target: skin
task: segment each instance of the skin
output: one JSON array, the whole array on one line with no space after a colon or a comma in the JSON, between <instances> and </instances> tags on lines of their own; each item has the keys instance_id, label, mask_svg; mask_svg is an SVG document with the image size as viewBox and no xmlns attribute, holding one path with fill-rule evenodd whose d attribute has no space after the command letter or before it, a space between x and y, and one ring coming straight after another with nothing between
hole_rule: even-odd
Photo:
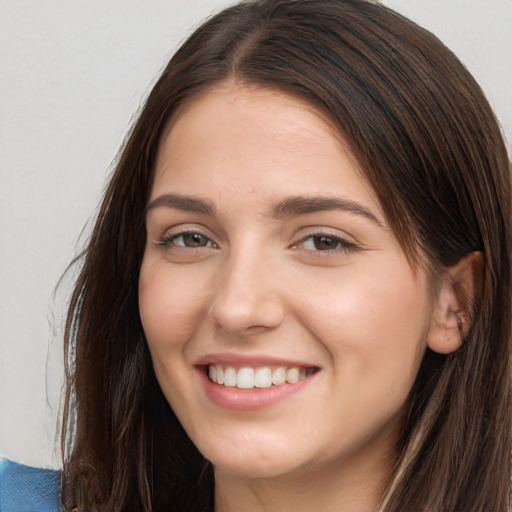
<instances>
[{"instance_id":1,"label":"skin","mask_svg":"<svg viewBox=\"0 0 512 512\"><path fill-rule=\"evenodd\" d=\"M426 273L422 268L412 268L384 218L372 190L331 125L316 110L285 94L226 82L199 96L174 120L161 142L147 216L148 238L140 274L140 313L159 384L184 428L204 456L214 464L216 483L216 511L375 511L396 457L394 448L407 399L427 344L444 335L436 322L435 307ZM267 407L251 411L230 410L213 403L207 396L196 365L214 354L253 358L275 357L313 366L318 370L300 390ZM345 207L312 211L276 209L276 205L297 197L345 198ZM190 203L162 200L168 194L203 199L212 211L189 211ZM197 235L180 236L184 230Z\"/></svg>"}]
</instances>

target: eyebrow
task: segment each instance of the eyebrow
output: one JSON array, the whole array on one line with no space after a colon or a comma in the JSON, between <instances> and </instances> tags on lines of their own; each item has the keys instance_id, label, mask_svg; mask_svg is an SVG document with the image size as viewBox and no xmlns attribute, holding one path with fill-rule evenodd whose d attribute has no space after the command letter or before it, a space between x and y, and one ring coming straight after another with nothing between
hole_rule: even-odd
<instances>
[{"instance_id":1,"label":"eyebrow","mask_svg":"<svg viewBox=\"0 0 512 512\"><path fill-rule=\"evenodd\" d=\"M370 220L382 227L382 223L375 214L361 204L347 198L336 196L294 196L272 205L270 216L280 220L316 212L338 210L361 216ZM215 216L216 210L212 202L205 199L193 196L174 194L165 194L153 200L147 207L146 213L155 208L164 207L208 215Z\"/></svg>"},{"instance_id":2,"label":"eyebrow","mask_svg":"<svg viewBox=\"0 0 512 512\"><path fill-rule=\"evenodd\" d=\"M176 194L166 194L156 198L146 207L146 213L155 208L161 207L165 207L209 215L213 215L215 211L213 204L209 201L204 199L192 196L187 196Z\"/></svg>"},{"instance_id":3,"label":"eyebrow","mask_svg":"<svg viewBox=\"0 0 512 512\"><path fill-rule=\"evenodd\" d=\"M382 227L382 223L375 214L361 204L347 198L337 196L327 197L322 196L318 197L314 196L294 196L274 205L272 209L272 216L278 219L284 219L296 216L322 211L339 210L364 217L376 223Z\"/></svg>"}]
</instances>

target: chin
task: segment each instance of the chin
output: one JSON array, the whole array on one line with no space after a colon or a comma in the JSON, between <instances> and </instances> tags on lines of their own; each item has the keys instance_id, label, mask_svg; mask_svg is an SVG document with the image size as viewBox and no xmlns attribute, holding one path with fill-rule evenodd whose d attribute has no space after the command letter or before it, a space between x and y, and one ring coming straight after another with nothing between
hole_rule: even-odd
<instances>
[{"instance_id":1,"label":"chin","mask_svg":"<svg viewBox=\"0 0 512 512\"><path fill-rule=\"evenodd\" d=\"M282 440L272 442L259 439L238 439L238 442L232 438L227 444L217 442L207 446L200 446L200 451L212 464L216 471L223 471L245 479L251 479L274 478L302 470L312 465L307 453L300 453L300 446L291 446Z\"/></svg>"},{"instance_id":2,"label":"chin","mask_svg":"<svg viewBox=\"0 0 512 512\"><path fill-rule=\"evenodd\" d=\"M294 464L287 464L286 461L269 461L266 463L257 460L249 461L246 459L226 460L225 458L217 463L211 461L215 471L228 473L245 480L262 479L272 479L297 472L299 471L300 466L298 467Z\"/></svg>"}]
</instances>

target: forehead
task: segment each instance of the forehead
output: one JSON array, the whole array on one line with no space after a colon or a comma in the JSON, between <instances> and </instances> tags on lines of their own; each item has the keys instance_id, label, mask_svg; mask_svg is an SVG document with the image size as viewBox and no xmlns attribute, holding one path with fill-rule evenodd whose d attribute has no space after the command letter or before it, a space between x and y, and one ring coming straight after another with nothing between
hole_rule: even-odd
<instances>
[{"instance_id":1,"label":"forehead","mask_svg":"<svg viewBox=\"0 0 512 512\"><path fill-rule=\"evenodd\" d=\"M176 114L163 135L158 152L154 189L164 186L174 188L187 187L209 191L226 181L225 185L245 185L247 194L273 188L293 194L308 192L326 195L335 183L347 193L353 193L375 204L373 189L367 182L357 162L340 135L325 115L307 103L287 94L267 89L228 82L198 95Z\"/></svg>"},{"instance_id":2,"label":"forehead","mask_svg":"<svg viewBox=\"0 0 512 512\"><path fill-rule=\"evenodd\" d=\"M242 84L231 80L218 84L214 87L193 96L177 109L162 136L160 146L171 145L179 138L184 139L183 133L187 132L187 143L184 147L182 140L172 148L177 153L190 147L200 134L207 134L212 144L221 142L221 136L228 134L238 137L246 135L258 144L263 136L270 139L269 150L275 147L277 139L283 150L284 135L291 134L285 144L291 149L305 149L302 142L307 141L309 149L314 150L315 142L326 140L339 146L340 151L350 152L335 126L323 113L308 103L291 95L267 88Z\"/></svg>"}]
</instances>

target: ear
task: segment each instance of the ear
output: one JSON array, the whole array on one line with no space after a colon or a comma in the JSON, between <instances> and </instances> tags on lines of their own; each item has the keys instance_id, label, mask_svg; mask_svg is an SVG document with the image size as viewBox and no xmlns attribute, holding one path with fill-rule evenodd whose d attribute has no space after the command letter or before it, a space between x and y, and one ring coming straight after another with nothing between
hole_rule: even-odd
<instances>
[{"instance_id":1,"label":"ear","mask_svg":"<svg viewBox=\"0 0 512 512\"><path fill-rule=\"evenodd\" d=\"M438 292L437 301L434 306L431 324L427 338L427 343L430 348L437 353L446 354L452 353L460 347L468 333L472 323L474 304L480 299L483 267L483 260L481 252L471 252L462 258L453 266L446 268Z\"/></svg>"}]
</instances>

